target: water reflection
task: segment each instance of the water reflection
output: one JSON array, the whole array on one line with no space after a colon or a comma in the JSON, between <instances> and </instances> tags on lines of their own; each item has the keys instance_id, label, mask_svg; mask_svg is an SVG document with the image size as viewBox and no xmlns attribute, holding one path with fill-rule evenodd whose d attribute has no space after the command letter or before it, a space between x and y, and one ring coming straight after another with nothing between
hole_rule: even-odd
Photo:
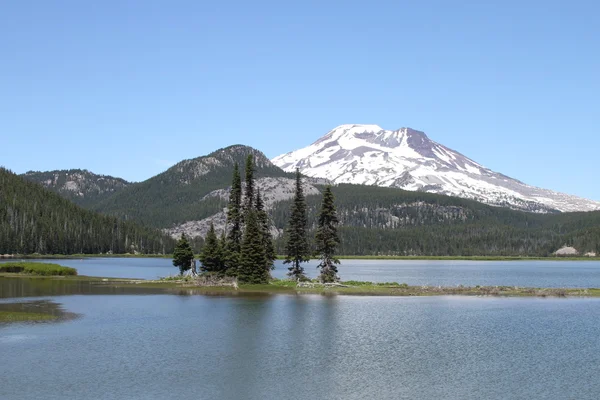
<instances>
[{"instance_id":1,"label":"water reflection","mask_svg":"<svg viewBox=\"0 0 600 400\"><path fill-rule=\"evenodd\" d=\"M117 286L96 281L73 279L13 277L0 277L0 298L39 297L53 296L74 295L126 294L151 294L164 293L165 291L159 288L151 288L139 287L134 285L126 286Z\"/></svg>"},{"instance_id":2,"label":"water reflection","mask_svg":"<svg viewBox=\"0 0 600 400\"><path fill-rule=\"evenodd\" d=\"M71 320L79 317L81 315L74 313L65 311L61 304L50 300L36 300L34 301L29 301L5 303L0 303L0 312L28 313L35 314L41 314L54 317L52 319L48 319L25 321L28 323L38 323L59 322L67 320ZM0 327L4 323L0 322ZM3 322L6 324L13 322Z\"/></svg>"}]
</instances>

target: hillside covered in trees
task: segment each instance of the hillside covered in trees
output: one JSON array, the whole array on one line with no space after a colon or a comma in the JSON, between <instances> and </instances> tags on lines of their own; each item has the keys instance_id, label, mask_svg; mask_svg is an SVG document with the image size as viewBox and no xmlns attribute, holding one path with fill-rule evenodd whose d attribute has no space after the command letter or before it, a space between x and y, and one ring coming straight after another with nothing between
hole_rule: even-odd
<instances>
[{"instance_id":1,"label":"hillside covered in trees","mask_svg":"<svg viewBox=\"0 0 600 400\"><path fill-rule=\"evenodd\" d=\"M88 206L93 210L124 219L133 220L159 228L165 228L177 223L209 217L226 205L220 198L202 198L212 191L229 187L234 164L245 165L246 158L251 155L255 162L255 177L293 177L271 163L262 152L246 146L234 145L214 152L206 156L182 161L162 173L142 182L130 185L107 199Z\"/></svg>"},{"instance_id":2,"label":"hillside covered in trees","mask_svg":"<svg viewBox=\"0 0 600 400\"><path fill-rule=\"evenodd\" d=\"M27 181L4 168L0 168L0 254L14 253L23 254L39 253L43 254L108 253L165 253L173 251L174 241L157 230L143 227L135 223L124 221L118 218L101 215L81 208L60 196L35 183Z\"/></svg>"},{"instance_id":3,"label":"hillside covered in trees","mask_svg":"<svg viewBox=\"0 0 600 400\"><path fill-rule=\"evenodd\" d=\"M470 200L428 193L361 185L342 184L333 187L340 224L340 254L353 255L413 255L446 256L496 255L515 256L549 256L564 245L573 246L581 252L600 252L600 212L541 214L530 213L490 206ZM283 201L276 204L271 213L275 227L282 230L289 216L290 201ZM313 195L306 198L311 231L316 229L317 212L322 197ZM276 246L281 250L283 243L279 239Z\"/></svg>"}]
</instances>

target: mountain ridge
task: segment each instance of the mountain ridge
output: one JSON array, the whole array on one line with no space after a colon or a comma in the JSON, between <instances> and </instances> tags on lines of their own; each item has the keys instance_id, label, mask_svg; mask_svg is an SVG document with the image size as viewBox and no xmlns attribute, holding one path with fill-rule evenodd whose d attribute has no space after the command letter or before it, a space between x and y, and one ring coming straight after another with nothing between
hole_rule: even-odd
<instances>
[{"instance_id":1,"label":"mountain ridge","mask_svg":"<svg viewBox=\"0 0 600 400\"><path fill-rule=\"evenodd\" d=\"M333 185L340 222L341 250L344 254L436 255L550 255L564 245L571 245L583 251L600 252L600 211L584 213L532 213L491 206L474 200L420 191L408 191L390 187L342 184ZM257 161L256 180L267 203L273 230L280 252L283 247L283 233L288 220L294 184L293 176L270 162L261 151L247 146L233 145L197 158L182 161L171 168L143 182L132 184L102 201L86 208L126 220L131 220L160 229L175 238L182 233L190 234L199 245L212 221L220 232L224 227L228 193L234 163L238 163L243 171L245 157L252 153ZM304 178L310 225L314 229L323 187L327 182L321 179ZM401 136L399 131L396 135L381 136L381 140L395 141Z\"/></svg>"},{"instance_id":2,"label":"mountain ridge","mask_svg":"<svg viewBox=\"0 0 600 400\"><path fill-rule=\"evenodd\" d=\"M37 171L29 171L23 174L19 175L27 180L37 183L50 190L64 197L81 206L86 206L102 200L132 184L124 179L107 175L96 174L86 169L69 169L67 170Z\"/></svg>"},{"instance_id":3,"label":"mountain ridge","mask_svg":"<svg viewBox=\"0 0 600 400\"><path fill-rule=\"evenodd\" d=\"M204 201L200 201L207 195L216 190L226 188L230 185L234 163L238 164L242 175L246 157L251 154L255 161L255 175L257 179L264 177L285 178L292 178L292 175L273 165L269 159L260 151L248 146L236 144L212 152L204 156L183 160L159 174L141 182L133 184L104 200L95 204L90 208L96 211L126 219L131 218L157 228L166 228L176 224L202 219L214 214L223 208L223 200L217 196Z\"/></svg>"}]
</instances>

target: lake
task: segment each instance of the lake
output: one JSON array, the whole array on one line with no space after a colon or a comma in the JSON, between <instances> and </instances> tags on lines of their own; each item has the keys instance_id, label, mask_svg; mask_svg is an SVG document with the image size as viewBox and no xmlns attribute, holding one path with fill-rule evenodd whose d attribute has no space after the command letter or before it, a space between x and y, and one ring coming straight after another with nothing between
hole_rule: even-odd
<instances>
[{"instance_id":1,"label":"lake","mask_svg":"<svg viewBox=\"0 0 600 400\"><path fill-rule=\"evenodd\" d=\"M278 295L260 294L245 296L172 295L149 289L134 291L121 288L93 287L83 282L32 285L28 279L0 278L0 297L20 297L0 299L0 308L25 306L49 309L62 317L57 322L0 324L0 399L23 399L318 399L596 399L600 390L600 299L441 297L376 297L321 295ZM520 279L519 286L600 286L600 266L595 262L344 261L339 271L344 279L440 284L503 284ZM152 278L177 272L168 259L95 259L57 261L78 268L82 275ZM279 262L274 275L284 276L285 270Z\"/></svg>"},{"instance_id":2,"label":"lake","mask_svg":"<svg viewBox=\"0 0 600 400\"><path fill-rule=\"evenodd\" d=\"M140 296L109 295L77 296L49 298L81 317L63 322L8 325L0 328L1 377L0 398L5 399L318 399L564 399L596 399L600 389L600 299L542 299L435 297L417 298L287 295L257 296L243 298L198 296L151 295Z\"/></svg>"},{"instance_id":3,"label":"lake","mask_svg":"<svg viewBox=\"0 0 600 400\"><path fill-rule=\"evenodd\" d=\"M413 260L343 260L339 268L341 279L346 280L405 283L412 285L473 286L477 285L486 286L557 287L587 288L600 287L600 261L473 261ZM176 275L179 270L172 266L171 259L141 258L92 258L81 260L41 260L76 268L80 275L128 278L153 279L163 276ZM275 262L276 269L271 273L275 278L286 278L287 266L281 260ZM308 275L315 278L318 274L316 260L303 265Z\"/></svg>"}]
</instances>

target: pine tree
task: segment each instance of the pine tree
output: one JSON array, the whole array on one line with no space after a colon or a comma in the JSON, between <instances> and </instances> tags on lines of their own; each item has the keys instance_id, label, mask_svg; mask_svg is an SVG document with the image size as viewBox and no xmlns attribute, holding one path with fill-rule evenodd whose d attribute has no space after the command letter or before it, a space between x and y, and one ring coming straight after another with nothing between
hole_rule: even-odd
<instances>
[{"instance_id":1,"label":"pine tree","mask_svg":"<svg viewBox=\"0 0 600 400\"><path fill-rule=\"evenodd\" d=\"M267 213L265 210L263 201L260 195L260 190L257 189L256 198L256 203L255 207L257 215L257 219L263 245L265 252L265 266L268 271L274 269L274 260L276 260L276 252L274 247L272 235L270 229L271 224Z\"/></svg>"},{"instance_id":2,"label":"pine tree","mask_svg":"<svg viewBox=\"0 0 600 400\"><path fill-rule=\"evenodd\" d=\"M240 261L240 257L242 238L242 214L241 205L242 197L241 178L238 165L236 162L234 169L227 214L227 225L228 231L227 235L226 256L226 271L228 275L236 276Z\"/></svg>"},{"instance_id":3,"label":"pine tree","mask_svg":"<svg viewBox=\"0 0 600 400\"><path fill-rule=\"evenodd\" d=\"M173 257L173 265L180 268L180 275L183 275L185 271L191 268L191 263L194 257L192 249L189 243L185 234L182 234L180 239L177 243L174 250Z\"/></svg>"},{"instance_id":4,"label":"pine tree","mask_svg":"<svg viewBox=\"0 0 600 400\"><path fill-rule=\"evenodd\" d=\"M199 258L202 264L200 268L202 271L209 272L220 272L223 263L221 258L222 256L219 241L216 234L213 223L211 222L209 230L205 239L205 243L203 248L199 256Z\"/></svg>"},{"instance_id":5,"label":"pine tree","mask_svg":"<svg viewBox=\"0 0 600 400\"><path fill-rule=\"evenodd\" d=\"M218 252L220 259L220 264L219 269L222 273L226 273L227 268L228 252L227 243L227 239L225 233L226 232L222 230L220 238L218 242Z\"/></svg>"},{"instance_id":6,"label":"pine tree","mask_svg":"<svg viewBox=\"0 0 600 400\"><path fill-rule=\"evenodd\" d=\"M243 209L244 215L241 217L244 219L246 215L254 206L254 191L255 187L254 174L254 166L253 157L251 154L246 157L245 172L245 188L243 205Z\"/></svg>"},{"instance_id":7,"label":"pine tree","mask_svg":"<svg viewBox=\"0 0 600 400\"><path fill-rule=\"evenodd\" d=\"M268 283L270 275L269 271L265 265L266 254L263 242L257 219L256 211L250 210L247 215L246 226L242 246L240 267L238 271L238 278L240 283L261 284Z\"/></svg>"},{"instance_id":8,"label":"pine tree","mask_svg":"<svg viewBox=\"0 0 600 400\"><path fill-rule=\"evenodd\" d=\"M296 183L295 194L291 208L291 213L286 232L286 258L283 264L290 264L288 275L291 279L306 279L304 269L301 265L302 262L306 262L310 260L310 250L307 235L307 228L308 222L306 210L306 204L302 186L302 180L298 168L296 171Z\"/></svg>"},{"instance_id":9,"label":"pine tree","mask_svg":"<svg viewBox=\"0 0 600 400\"><path fill-rule=\"evenodd\" d=\"M320 278L321 282L334 282L338 280L337 273L338 272L336 264L341 263L335 256L337 246L340 242L337 231L338 220L334 203L334 197L330 186L325 188L321 210L318 219L318 226L315 238L317 250L321 261L318 267L321 271Z\"/></svg>"}]
</instances>

